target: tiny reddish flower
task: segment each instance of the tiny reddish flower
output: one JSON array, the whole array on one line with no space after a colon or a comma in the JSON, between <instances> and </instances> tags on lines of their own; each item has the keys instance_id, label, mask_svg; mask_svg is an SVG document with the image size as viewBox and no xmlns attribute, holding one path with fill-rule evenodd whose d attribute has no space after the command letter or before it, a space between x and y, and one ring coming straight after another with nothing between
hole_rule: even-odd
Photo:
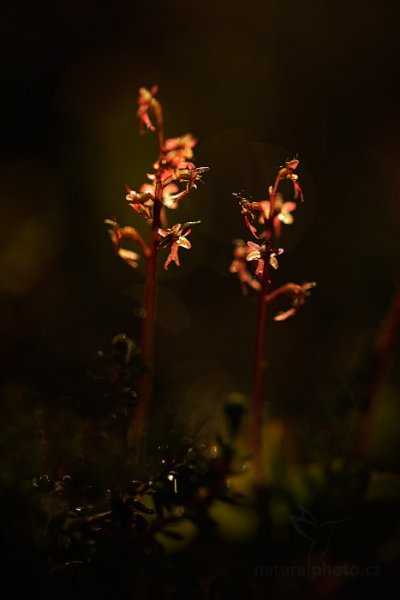
<instances>
[{"instance_id":1,"label":"tiny reddish flower","mask_svg":"<svg viewBox=\"0 0 400 600\"><path fill-rule=\"evenodd\" d=\"M200 220L195 222L187 222L183 224L177 223L173 227L164 229L158 229L159 241L159 248L170 247L170 252L165 263L164 268L167 270L170 263L174 261L177 266L180 266L178 251L180 246L186 249L191 249L191 243L186 238L191 232L191 228L192 226L200 223Z\"/></svg>"},{"instance_id":2,"label":"tiny reddish flower","mask_svg":"<svg viewBox=\"0 0 400 600\"><path fill-rule=\"evenodd\" d=\"M246 258L247 261L251 261L256 260L258 261L256 270L255 275L261 278L264 275L265 261L268 260L270 265L275 269L279 268L278 261L276 257L284 252L283 248L275 249L270 249L264 244L260 245L250 241L246 243L250 249L250 251Z\"/></svg>"},{"instance_id":3,"label":"tiny reddish flower","mask_svg":"<svg viewBox=\"0 0 400 600\"><path fill-rule=\"evenodd\" d=\"M286 161L285 166L280 169L278 175L281 180L288 179L292 182L294 190L294 197L296 198L300 197L301 201L304 202L304 197L300 186L298 180L298 175L293 172L298 166L300 161L296 158L291 160Z\"/></svg>"},{"instance_id":4,"label":"tiny reddish flower","mask_svg":"<svg viewBox=\"0 0 400 600\"><path fill-rule=\"evenodd\" d=\"M160 161L161 165L176 169L183 163L193 158L193 149L197 142L197 140L189 133L181 137L166 139L161 151L162 157Z\"/></svg>"},{"instance_id":5,"label":"tiny reddish flower","mask_svg":"<svg viewBox=\"0 0 400 600\"><path fill-rule=\"evenodd\" d=\"M298 158L295 158L287 161L286 161L285 165L287 169L296 170L300 162Z\"/></svg>"},{"instance_id":6,"label":"tiny reddish flower","mask_svg":"<svg viewBox=\"0 0 400 600\"><path fill-rule=\"evenodd\" d=\"M196 168L194 164L190 162L186 162L181 164L179 168L176 171L175 176L176 180L186 183L186 187L187 191L191 191L193 189L197 189L197 181L201 181L202 175L210 170L209 167L198 167Z\"/></svg>"},{"instance_id":7,"label":"tiny reddish flower","mask_svg":"<svg viewBox=\"0 0 400 600\"><path fill-rule=\"evenodd\" d=\"M173 183L169 183L164 186L162 192L162 202L165 207L172 209L177 209L179 202L187 193L186 191L179 192L179 189L177 185ZM141 186L140 190L142 193L146 193L150 194L153 199L155 194L155 183L146 183Z\"/></svg>"},{"instance_id":8,"label":"tiny reddish flower","mask_svg":"<svg viewBox=\"0 0 400 600\"><path fill-rule=\"evenodd\" d=\"M133 241L141 243L143 241L139 233L132 227L127 226L122 228L115 220L106 219L104 223L110 226L108 231L116 253L122 259L133 268L138 267L138 260L140 259L140 255L132 251L121 247L121 243L124 241Z\"/></svg>"},{"instance_id":9,"label":"tiny reddish flower","mask_svg":"<svg viewBox=\"0 0 400 600\"><path fill-rule=\"evenodd\" d=\"M160 168L160 162L156 162L153 165L154 170L158 173L147 173L147 177L151 182L155 182L158 177L163 185L167 185L171 182L176 179L175 174L175 170L169 167Z\"/></svg>"},{"instance_id":10,"label":"tiny reddish flower","mask_svg":"<svg viewBox=\"0 0 400 600\"><path fill-rule=\"evenodd\" d=\"M239 199L239 204L241 208L241 214L243 215L245 223L248 228L254 237L257 239L259 238L256 227L253 224L255 219L256 213L260 211L260 207L259 203L252 202L251 197L244 192L240 192L238 193L233 193L233 195Z\"/></svg>"},{"instance_id":11,"label":"tiny reddish flower","mask_svg":"<svg viewBox=\"0 0 400 600\"><path fill-rule=\"evenodd\" d=\"M247 295L247 286L259 291L261 288L260 282L248 271L246 259L251 250L242 239L238 239L234 241L233 260L230 266L230 272L238 275L243 295Z\"/></svg>"},{"instance_id":12,"label":"tiny reddish flower","mask_svg":"<svg viewBox=\"0 0 400 600\"><path fill-rule=\"evenodd\" d=\"M155 97L158 91L158 86L153 86L150 90L145 87L141 87L139 90L137 115L139 119L139 129L142 134L149 130L154 131L161 126L162 120L161 105ZM150 113L155 119L155 125L151 119Z\"/></svg>"},{"instance_id":13,"label":"tiny reddish flower","mask_svg":"<svg viewBox=\"0 0 400 600\"><path fill-rule=\"evenodd\" d=\"M138 261L140 257L140 255L133 251L127 249L121 248L118 251L118 256L124 260L127 264L133 268L137 268L138 266Z\"/></svg>"},{"instance_id":14,"label":"tiny reddish flower","mask_svg":"<svg viewBox=\"0 0 400 600\"><path fill-rule=\"evenodd\" d=\"M296 198L300 196L301 201L304 202L304 197L302 191L302 190L298 181L298 175L293 173L287 174L287 178L291 180L293 185L294 191L294 197Z\"/></svg>"},{"instance_id":15,"label":"tiny reddish flower","mask_svg":"<svg viewBox=\"0 0 400 600\"><path fill-rule=\"evenodd\" d=\"M281 233L281 223L288 224L292 224L294 220L292 213L296 208L296 202L284 202L283 197L280 193L277 193L275 197L273 223L273 227L276 237L280 237ZM259 203L262 209L262 213L260 216L260 222L265 222L265 220L269 219L271 202L268 200L264 200ZM271 185L269 189L269 193L272 194L273 190Z\"/></svg>"},{"instance_id":16,"label":"tiny reddish flower","mask_svg":"<svg viewBox=\"0 0 400 600\"><path fill-rule=\"evenodd\" d=\"M126 199L132 208L141 216L146 219L150 219L152 216L152 209L154 202L154 197L153 190L145 186L141 186L140 193L130 189L127 185L127 192Z\"/></svg>"},{"instance_id":17,"label":"tiny reddish flower","mask_svg":"<svg viewBox=\"0 0 400 600\"><path fill-rule=\"evenodd\" d=\"M266 297L266 302L271 302L278 297L282 295L289 295L291 298L291 306L288 310L279 312L274 318L275 321L283 321L295 315L300 307L305 303L306 299L310 294L310 290L317 286L316 282L306 282L301 285L290 283L284 285L274 291Z\"/></svg>"}]
</instances>

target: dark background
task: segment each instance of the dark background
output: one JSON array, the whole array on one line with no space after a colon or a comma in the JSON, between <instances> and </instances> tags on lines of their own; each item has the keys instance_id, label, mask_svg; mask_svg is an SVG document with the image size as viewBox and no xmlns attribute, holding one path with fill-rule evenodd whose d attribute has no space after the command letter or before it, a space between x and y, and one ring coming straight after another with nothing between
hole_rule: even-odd
<instances>
[{"instance_id":1,"label":"dark background","mask_svg":"<svg viewBox=\"0 0 400 600\"><path fill-rule=\"evenodd\" d=\"M102 219L115 215L123 224L139 224L124 200L126 183L138 189L157 154L153 136L139 137L136 119L137 87L158 84L169 138L190 131L198 137L197 164L212 167L203 187L186 199L177 221L202 219L202 225L191 233L192 251L181 250L182 267L160 272L159 319L157 347L158 404L153 416L169 426L195 432L214 429L219 405L231 392L250 392L256 305L255 296L243 298L236 278L229 274L232 238L248 236L232 193L243 189L263 199L279 165L298 152L301 160L299 171L306 202L297 209L295 225L285 229L281 244L286 249L274 282L316 280L319 288L294 320L268 325L268 404L272 413L297 415L302 419L322 415L344 381L364 360L399 283L399 245L400 205L398 200L399 124L397 25L388 2L260 1L234 2L188 1L102 3L79 0L66 3L16 2L4 7L1 22L2 60L2 159L0 169L2 229L0 253L2 388L6 398L15 398L26 385L55 399L75 386L99 348L107 348L111 337L122 330L134 335L138 332L142 271L133 271L114 256Z\"/></svg>"}]
</instances>

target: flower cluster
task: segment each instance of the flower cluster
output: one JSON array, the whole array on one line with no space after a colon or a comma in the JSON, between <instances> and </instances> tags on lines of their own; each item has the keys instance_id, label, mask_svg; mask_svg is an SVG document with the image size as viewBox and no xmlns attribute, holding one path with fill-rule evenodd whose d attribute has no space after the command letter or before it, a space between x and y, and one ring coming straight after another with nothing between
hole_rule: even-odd
<instances>
[{"instance_id":1,"label":"flower cluster","mask_svg":"<svg viewBox=\"0 0 400 600\"><path fill-rule=\"evenodd\" d=\"M234 193L233 195L238 198L242 214L247 227L256 239L270 239L274 234L278 239L281 235L281 224L292 224L294 221L293 212L296 208L296 203L292 201L284 201L282 194L277 191L278 186L283 180L288 179L292 182L294 190L294 198L304 200L302 191L298 181L298 175L294 172L299 164L298 158L287 161L284 166L279 169L274 186L269 186L269 199L255 202L246 192ZM259 226L261 226L261 231L257 231Z\"/></svg>"},{"instance_id":2,"label":"flower cluster","mask_svg":"<svg viewBox=\"0 0 400 600\"><path fill-rule=\"evenodd\" d=\"M272 248L272 241L281 237L282 229L282 224L288 225L294 222L293 212L297 205L295 201L285 201L278 188L282 181L289 180L293 184L294 198L304 200L296 171L300 161L296 158L285 162L285 166L279 168L274 185L269 187L269 196L267 200L254 201L245 191L233 194L239 201L241 212L246 226L259 243L251 241L234 240L233 260L230 267L230 272L237 274L244 294L246 294L249 286L259 292L263 290L264 300L268 303L281 294L289 294L292 299L292 304L290 309L277 315L274 319L278 321L284 320L295 314L297 310L304 303L309 291L317 284L313 283L306 283L301 286L296 284L289 284L268 295L265 291L270 282L268 278L269 268L277 269L279 265L277 257L285 251L281 248ZM248 268L248 262L256 262L254 276Z\"/></svg>"},{"instance_id":3,"label":"flower cluster","mask_svg":"<svg viewBox=\"0 0 400 600\"><path fill-rule=\"evenodd\" d=\"M158 133L159 149L158 159L153 164L153 171L147 175L148 181L140 186L138 191L127 186L126 200L135 212L149 223L152 228L153 248L147 247L144 241L136 236L130 238L126 230L130 228L122 228L113 221L107 220L108 225L114 223L109 231L119 256L128 262L132 267L136 267L139 256L135 253L135 258L127 259L127 253L133 252L124 249L121 244L126 241L133 241L139 244L142 250L146 247L148 257L151 252L157 253L158 249L170 246L171 251L166 263L166 268L171 261L179 265L177 249L180 246L190 249L190 244L184 237L184 233L177 238L173 237L183 226L178 223L171 228L168 227L166 209L176 209L184 197L197 188L197 183L202 180L202 175L208 171L208 167L196 167L193 161L193 150L197 141L190 133L175 138L163 139L163 120L162 107L156 97L158 90L156 85L150 89L143 87L139 89L137 117L138 115L140 132L152 131ZM163 237L163 243L158 243L159 236ZM163 236L163 232L172 232Z\"/></svg>"}]
</instances>

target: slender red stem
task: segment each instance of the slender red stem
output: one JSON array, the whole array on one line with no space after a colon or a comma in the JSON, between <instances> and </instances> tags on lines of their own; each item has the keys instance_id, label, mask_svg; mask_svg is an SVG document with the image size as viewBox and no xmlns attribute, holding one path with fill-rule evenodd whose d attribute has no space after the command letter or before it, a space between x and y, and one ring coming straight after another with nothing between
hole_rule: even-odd
<instances>
[{"instance_id":1,"label":"slender red stem","mask_svg":"<svg viewBox=\"0 0 400 600\"><path fill-rule=\"evenodd\" d=\"M144 296L145 317L143 322L142 333L142 354L144 362L146 366L152 362L153 356L154 328L156 305L156 282L157 268L158 246L158 230L161 225L160 221L162 201L162 193L161 180L157 178L154 203L151 236L151 251L146 260L146 278Z\"/></svg>"},{"instance_id":2,"label":"slender red stem","mask_svg":"<svg viewBox=\"0 0 400 600\"><path fill-rule=\"evenodd\" d=\"M267 303L264 298L267 296L269 285L269 266L265 265L260 293L257 322L253 382L253 388L251 402L251 431L255 473L255 480L257 485L261 486L264 478L263 459L263 392L264 374L266 366L265 357L266 330L267 316Z\"/></svg>"},{"instance_id":3,"label":"slender red stem","mask_svg":"<svg viewBox=\"0 0 400 600\"><path fill-rule=\"evenodd\" d=\"M158 230L161 225L162 201L163 186L160 169L156 175L156 180L151 230L151 239L150 250L146 256L146 271L144 297L144 319L142 324L141 339L142 356L144 367L144 371L139 381L138 392L138 403L129 426L127 440L131 459L134 465L138 465L145 459L147 450L146 445L153 388L154 333L155 328L156 306L157 278L158 238ZM163 143L163 135L162 118L160 117L157 130L160 156L162 151Z\"/></svg>"},{"instance_id":4,"label":"slender red stem","mask_svg":"<svg viewBox=\"0 0 400 600\"><path fill-rule=\"evenodd\" d=\"M266 368L265 353L266 340L267 308L268 304L267 299L270 284L269 280L270 266L267 258L262 277L259 301L255 345L254 369L253 376L253 387L251 399L251 411L250 426L254 465L254 472L255 482L258 487L265 485L265 474L263 466L263 425L264 421L263 414L264 373ZM279 173L275 181L270 197L270 206L269 217L265 223L265 231L267 240L272 238L275 201L280 179Z\"/></svg>"}]
</instances>

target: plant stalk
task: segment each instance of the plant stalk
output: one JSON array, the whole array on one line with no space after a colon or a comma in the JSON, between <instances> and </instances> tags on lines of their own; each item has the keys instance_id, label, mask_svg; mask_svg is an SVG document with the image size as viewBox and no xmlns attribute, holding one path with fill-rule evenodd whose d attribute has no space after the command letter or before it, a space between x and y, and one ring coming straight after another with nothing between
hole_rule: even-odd
<instances>
[{"instance_id":1,"label":"plant stalk","mask_svg":"<svg viewBox=\"0 0 400 600\"><path fill-rule=\"evenodd\" d=\"M268 303L267 299L270 283L269 279L270 267L268 260L266 260L262 277L258 311L255 346L253 380L253 387L251 399L251 410L250 427L254 465L254 475L256 486L260 488L265 485L265 470L263 464L263 427L264 423L263 414L263 405L264 375L266 367L265 352L266 341L267 309ZM273 222L276 196L280 178L279 173L275 181L270 197L270 205L269 216L265 223L265 229L266 239L271 239L273 232Z\"/></svg>"},{"instance_id":2,"label":"plant stalk","mask_svg":"<svg viewBox=\"0 0 400 600\"><path fill-rule=\"evenodd\" d=\"M139 381L138 390L138 402L128 429L127 441L130 454L130 459L136 467L145 460L147 452L147 437L149 425L149 419L153 389L154 334L155 327L156 307L157 279L158 239L158 230L161 226L162 197L163 189L161 170L156 173L156 180L151 230L151 238L150 251L146 257L146 270L144 296L144 316L141 333L141 346L144 371ZM162 120L160 119L157 130L160 158L164 141L163 136Z\"/></svg>"},{"instance_id":3,"label":"plant stalk","mask_svg":"<svg viewBox=\"0 0 400 600\"><path fill-rule=\"evenodd\" d=\"M268 303L265 299L268 293L269 283L269 266L265 265L259 301L257 322L253 382L253 388L251 400L251 433L254 462L254 469L255 481L257 486L262 486L264 478L263 459L263 392L264 374L266 366L265 357L267 310Z\"/></svg>"}]
</instances>

